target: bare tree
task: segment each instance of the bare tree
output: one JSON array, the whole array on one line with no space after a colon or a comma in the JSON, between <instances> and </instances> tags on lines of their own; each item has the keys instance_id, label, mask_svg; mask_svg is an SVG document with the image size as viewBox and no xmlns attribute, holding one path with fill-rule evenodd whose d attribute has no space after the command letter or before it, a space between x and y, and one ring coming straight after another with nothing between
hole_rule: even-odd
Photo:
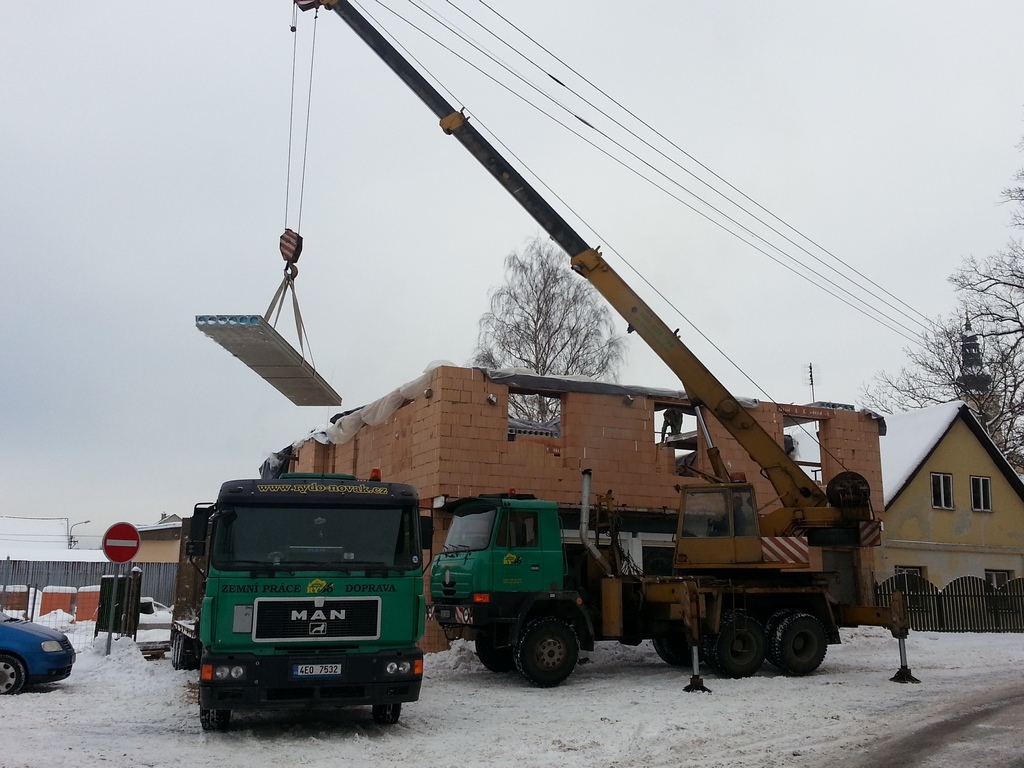
<instances>
[{"instance_id":1,"label":"bare tree","mask_svg":"<svg viewBox=\"0 0 1024 768\"><path fill-rule=\"evenodd\" d=\"M874 384L862 392L866 404L887 412L916 408L957 399L967 402L1010 461L1019 468L1024 467L1024 290L1024 249L1019 238L1011 238L1004 249L985 259L966 258L961 266L949 279L958 291L960 310L956 315L939 322L921 338L919 347L905 350L909 364L894 375L881 372L874 377ZM1003 202L1013 203L1012 225L1024 230L1024 186L1011 186L1002 191ZM1015 174L1015 181L1024 183L1024 168Z\"/></svg>"},{"instance_id":2,"label":"bare tree","mask_svg":"<svg viewBox=\"0 0 1024 768\"><path fill-rule=\"evenodd\" d=\"M490 310L480 318L478 344L472 363L489 368L525 368L542 375L580 375L614 380L625 353L624 338L616 334L610 309L593 287L570 270L568 257L548 242L538 237L526 243L522 253L512 252L505 259L505 284L490 293ZM538 396L518 396L510 399L510 415L535 421L546 421L558 415L557 402Z\"/></svg>"},{"instance_id":3,"label":"bare tree","mask_svg":"<svg viewBox=\"0 0 1024 768\"><path fill-rule=\"evenodd\" d=\"M885 413L895 413L957 400L966 402L1013 465L1024 468L1024 352L1018 339L999 335L982 338L989 327L975 320L965 332L963 314L958 314L935 323L932 331L924 335L917 347L904 349L908 364L894 374L883 372L876 374L871 385L862 391L862 400L868 406ZM981 340L976 342L979 359L964 364L965 341L969 345L976 333Z\"/></svg>"},{"instance_id":4,"label":"bare tree","mask_svg":"<svg viewBox=\"0 0 1024 768\"><path fill-rule=\"evenodd\" d=\"M979 261L972 257L965 259L964 265L950 277L950 281L957 289L970 316L984 322L987 327L982 336L989 338L1000 336L1013 340L1019 345L1024 342L1024 250L1020 240L1012 239L1005 248L989 258ZM1024 217L1024 203L1017 215Z\"/></svg>"}]
</instances>

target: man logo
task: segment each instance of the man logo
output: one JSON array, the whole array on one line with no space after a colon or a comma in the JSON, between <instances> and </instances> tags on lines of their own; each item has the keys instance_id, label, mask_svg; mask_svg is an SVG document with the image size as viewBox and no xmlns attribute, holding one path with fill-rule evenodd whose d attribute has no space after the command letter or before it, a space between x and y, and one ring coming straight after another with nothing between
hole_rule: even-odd
<instances>
[{"instance_id":1,"label":"man logo","mask_svg":"<svg viewBox=\"0 0 1024 768\"><path fill-rule=\"evenodd\" d=\"M327 627L327 622L320 622L318 623L311 623L309 626L308 634L312 636L315 635L326 635Z\"/></svg>"},{"instance_id":2,"label":"man logo","mask_svg":"<svg viewBox=\"0 0 1024 768\"><path fill-rule=\"evenodd\" d=\"M345 609L331 609L326 613L321 609L316 609L311 613L307 610L291 610L290 621L304 621L311 620L315 621L334 620L344 620L346 616Z\"/></svg>"}]
</instances>

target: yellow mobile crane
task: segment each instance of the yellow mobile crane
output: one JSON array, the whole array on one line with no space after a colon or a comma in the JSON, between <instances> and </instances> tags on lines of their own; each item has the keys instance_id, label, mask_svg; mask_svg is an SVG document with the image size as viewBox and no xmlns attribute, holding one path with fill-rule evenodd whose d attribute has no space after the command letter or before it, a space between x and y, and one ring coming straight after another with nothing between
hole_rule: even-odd
<instances>
[{"instance_id":1,"label":"yellow mobile crane","mask_svg":"<svg viewBox=\"0 0 1024 768\"><path fill-rule=\"evenodd\" d=\"M638 640L651 637L661 657L670 663L694 665L690 690L704 690L697 667L701 643L708 658L734 677L754 673L766 657L793 674L805 674L820 665L826 642L839 642L838 627L865 624L887 626L900 641L901 668L893 680L915 681L907 667L904 642L909 628L900 594L888 608L842 604L829 594L822 573L793 577L799 566L766 561L761 548L761 536L805 536L809 546L858 547L877 542L878 523L871 510L867 479L852 471L839 474L822 490L606 261L546 202L542 196L347 0L293 0L304 11L320 6L333 10L435 114L443 131L460 142L571 258L572 269L588 280L681 380L707 438L702 412L710 412L748 453L774 487L782 507L758 516L752 486L731 476L714 446L708 449L714 483L683 487L676 534L675 577L645 577L618 573L586 535L589 502L584 493L580 540L596 564L582 570L601 583L568 585L563 596L521 595L490 607L491 593L469 605L483 591L463 594L451 584L456 567L434 567L434 616L442 625L476 638L479 657L495 671L514 665L539 686L557 684L571 673L579 647L592 649L594 639ZM471 504L456 511L457 518L477 509ZM493 546L508 546L494 533ZM515 507L514 499L493 507ZM571 625L577 640L562 630Z\"/></svg>"}]
</instances>

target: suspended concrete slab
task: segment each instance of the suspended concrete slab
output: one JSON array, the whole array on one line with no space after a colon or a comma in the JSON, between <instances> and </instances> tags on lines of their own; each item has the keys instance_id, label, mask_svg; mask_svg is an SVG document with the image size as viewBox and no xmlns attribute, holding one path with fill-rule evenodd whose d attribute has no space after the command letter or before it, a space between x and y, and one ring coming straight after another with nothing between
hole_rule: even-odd
<instances>
[{"instance_id":1,"label":"suspended concrete slab","mask_svg":"<svg viewBox=\"0 0 1024 768\"><path fill-rule=\"evenodd\" d=\"M333 406L341 404L342 399L302 356L262 317L257 315L198 315L195 320L197 328L237 358L297 405L306 406Z\"/></svg>"}]
</instances>

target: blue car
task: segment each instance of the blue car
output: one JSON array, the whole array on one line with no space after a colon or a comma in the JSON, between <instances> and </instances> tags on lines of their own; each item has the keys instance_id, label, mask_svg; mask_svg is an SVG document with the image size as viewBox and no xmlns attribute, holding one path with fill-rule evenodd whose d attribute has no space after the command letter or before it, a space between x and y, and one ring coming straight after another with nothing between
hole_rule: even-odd
<instances>
[{"instance_id":1,"label":"blue car","mask_svg":"<svg viewBox=\"0 0 1024 768\"><path fill-rule=\"evenodd\" d=\"M19 693L25 686L65 679L70 675L76 656L73 646L62 632L27 621L14 618L0 611L0 695Z\"/></svg>"}]
</instances>

